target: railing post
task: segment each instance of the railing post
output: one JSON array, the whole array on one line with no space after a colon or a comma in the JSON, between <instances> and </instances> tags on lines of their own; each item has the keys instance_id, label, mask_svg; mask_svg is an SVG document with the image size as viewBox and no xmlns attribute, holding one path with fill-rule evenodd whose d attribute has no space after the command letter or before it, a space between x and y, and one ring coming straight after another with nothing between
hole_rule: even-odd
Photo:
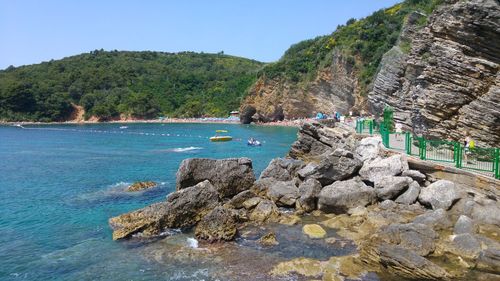
<instances>
[{"instance_id":1,"label":"railing post","mask_svg":"<svg viewBox=\"0 0 500 281\"><path fill-rule=\"evenodd\" d=\"M500 161L500 150L499 148L495 148L495 150L494 155L495 153L494 161L493 166L494 164L494 174L496 179L500 179L500 167L499 169Z\"/></svg>"},{"instance_id":2,"label":"railing post","mask_svg":"<svg viewBox=\"0 0 500 281\"><path fill-rule=\"evenodd\" d=\"M419 147L420 147L419 151L419 155L422 160L426 160L426 141L422 136L419 140Z\"/></svg>"},{"instance_id":3,"label":"railing post","mask_svg":"<svg viewBox=\"0 0 500 281\"><path fill-rule=\"evenodd\" d=\"M462 151L461 144L459 143L455 143L454 153L455 153L454 157L455 159L455 163L457 168L461 168L462 166Z\"/></svg>"},{"instance_id":4,"label":"railing post","mask_svg":"<svg viewBox=\"0 0 500 281\"><path fill-rule=\"evenodd\" d=\"M406 154L411 155L411 145L410 134L409 132L405 132L405 148Z\"/></svg>"},{"instance_id":5,"label":"railing post","mask_svg":"<svg viewBox=\"0 0 500 281\"><path fill-rule=\"evenodd\" d=\"M372 135L373 133L373 121L372 119L369 123L369 134Z\"/></svg>"}]
</instances>

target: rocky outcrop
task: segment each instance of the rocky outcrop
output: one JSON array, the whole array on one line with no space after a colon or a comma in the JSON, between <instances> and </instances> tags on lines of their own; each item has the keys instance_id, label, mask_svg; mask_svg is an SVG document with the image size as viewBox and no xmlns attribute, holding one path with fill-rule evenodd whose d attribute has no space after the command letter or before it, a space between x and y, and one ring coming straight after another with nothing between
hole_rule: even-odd
<instances>
[{"instance_id":1,"label":"rocky outcrop","mask_svg":"<svg viewBox=\"0 0 500 281\"><path fill-rule=\"evenodd\" d=\"M205 240L209 242L224 241L228 241L233 240L237 233L237 221L234 217L234 214L229 210L222 207L216 207L212 211L202 218L200 222L196 225L195 234L198 239Z\"/></svg>"},{"instance_id":2,"label":"rocky outcrop","mask_svg":"<svg viewBox=\"0 0 500 281\"><path fill-rule=\"evenodd\" d=\"M176 186L177 190L192 186L202 181L209 180L217 190L222 198L231 197L245 190L249 190L255 180L255 176L253 172L252 163L251 159L245 158L224 159L218 160L214 159L192 158L182 161L176 175Z\"/></svg>"},{"instance_id":3,"label":"rocky outcrop","mask_svg":"<svg viewBox=\"0 0 500 281\"><path fill-rule=\"evenodd\" d=\"M145 182L136 182L126 188L127 193L128 192L132 192L139 191L155 187L157 186L157 183L151 181L147 181Z\"/></svg>"},{"instance_id":4,"label":"rocky outcrop","mask_svg":"<svg viewBox=\"0 0 500 281\"><path fill-rule=\"evenodd\" d=\"M495 146L500 142L500 65L500 3L494 0L471 0L469 1L449 1L429 16L427 25L420 29L418 25L419 14L409 18L406 29L412 31L401 34L400 43L384 55L380 69L374 81L373 91L369 93L368 100L373 112L379 113L386 104L395 108L395 118L416 132L431 137L459 140L464 139L464 132L469 132L474 140L481 144ZM405 44L411 46L411 50L406 54L404 49Z\"/></svg>"}]
</instances>

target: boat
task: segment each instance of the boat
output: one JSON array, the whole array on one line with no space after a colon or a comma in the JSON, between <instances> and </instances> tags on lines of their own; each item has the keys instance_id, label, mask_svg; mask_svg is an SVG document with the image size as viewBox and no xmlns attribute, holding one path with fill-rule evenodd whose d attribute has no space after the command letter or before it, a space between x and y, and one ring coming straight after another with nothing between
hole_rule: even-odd
<instances>
[{"instance_id":1,"label":"boat","mask_svg":"<svg viewBox=\"0 0 500 281\"><path fill-rule=\"evenodd\" d=\"M126 129L129 127L127 126L120 126L119 129Z\"/></svg>"},{"instance_id":2,"label":"boat","mask_svg":"<svg viewBox=\"0 0 500 281\"><path fill-rule=\"evenodd\" d=\"M212 137L210 137L210 141L215 142L222 142L231 141L232 139L232 137L231 136L219 135L221 133L226 133L229 131L223 130L216 130L216 135Z\"/></svg>"},{"instance_id":3,"label":"boat","mask_svg":"<svg viewBox=\"0 0 500 281\"><path fill-rule=\"evenodd\" d=\"M261 142L253 138L251 138L247 141L247 145L250 146L261 146Z\"/></svg>"}]
</instances>

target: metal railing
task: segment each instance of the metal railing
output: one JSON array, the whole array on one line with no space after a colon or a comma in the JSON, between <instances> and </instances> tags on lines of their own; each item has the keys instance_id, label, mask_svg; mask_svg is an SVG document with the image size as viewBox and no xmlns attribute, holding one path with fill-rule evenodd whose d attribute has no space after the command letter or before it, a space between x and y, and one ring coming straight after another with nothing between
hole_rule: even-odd
<instances>
[{"instance_id":1,"label":"metal railing","mask_svg":"<svg viewBox=\"0 0 500 281\"><path fill-rule=\"evenodd\" d=\"M480 147L466 148L460 143L452 141L440 140L429 140L422 137L416 137L409 132L397 133L392 132L385 128L384 124L380 124L375 130L374 120L356 121L356 131L361 134L369 134L380 133L383 145L387 148L405 152L406 154L418 157L423 160L427 160L448 163L458 168L477 171L500 180L500 152L499 148L486 148Z\"/></svg>"}]
</instances>

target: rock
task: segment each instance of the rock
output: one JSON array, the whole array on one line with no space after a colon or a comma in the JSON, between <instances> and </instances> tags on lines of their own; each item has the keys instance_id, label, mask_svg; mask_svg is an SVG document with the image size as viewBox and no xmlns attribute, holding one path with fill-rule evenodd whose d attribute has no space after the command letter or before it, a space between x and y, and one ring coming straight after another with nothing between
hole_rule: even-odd
<instances>
[{"instance_id":1,"label":"rock","mask_svg":"<svg viewBox=\"0 0 500 281\"><path fill-rule=\"evenodd\" d=\"M142 190L152 188L157 186L157 184L155 182L151 181L148 181L144 182L136 182L126 188L126 191L129 192L141 191Z\"/></svg>"},{"instance_id":2,"label":"rock","mask_svg":"<svg viewBox=\"0 0 500 281\"><path fill-rule=\"evenodd\" d=\"M303 232L307 235L312 239L318 239L323 238L326 236L326 232L320 225L316 224L307 224L303 226Z\"/></svg>"},{"instance_id":3,"label":"rock","mask_svg":"<svg viewBox=\"0 0 500 281\"><path fill-rule=\"evenodd\" d=\"M353 150L356 142L354 136L355 136L355 132L353 128L338 125L334 128L330 128L316 122L311 123L306 123L300 128L297 141L293 143L289 153L290 157L297 159L301 158L308 159L318 157L327 151L334 150L338 148L343 148L347 150Z\"/></svg>"},{"instance_id":4,"label":"rock","mask_svg":"<svg viewBox=\"0 0 500 281\"><path fill-rule=\"evenodd\" d=\"M286 158L274 158L262 173L259 179L269 178L273 178L279 181L290 181L297 175L297 171L304 167L305 165L303 161L294 159Z\"/></svg>"},{"instance_id":5,"label":"rock","mask_svg":"<svg viewBox=\"0 0 500 281\"><path fill-rule=\"evenodd\" d=\"M500 249L496 248L498 249L486 249L481 252L477 260L477 268L481 270L493 272L497 273L500 272Z\"/></svg>"},{"instance_id":6,"label":"rock","mask_svg":"<svg viewBox=\"0 0 500 281\"><path fill-rule=\"evenodd\" d=\"M314 179L308 179L300 184L298 191L300 196L297 201L297 208L303 210L307 212L311 212L317 208L317 204L318 196L321 190L321 183Z\"/></svg>"},{"instance_id":7,"label":"rock","mask_svg":"<svg viewBox=\"0 0 500 281\"><path fill-rule=\"evenodd\" d=\"M299 197L299 193L298 189L292 181L285 182L279 181L272 185L271 185L267 191L267 197L277 204L279 206L286 206L291 207L295 206L296 199Z\"/></svg>"},{"instance_id":8,"label":"rock","mask_svg":"<svg viewBox=\"0 0 500 281\"><path fill-rule=\"evenodd\" d=\"M279 243L276 238L276 236L274 232L270 232L265 235L261 237L258 241L261 245L266 246L274 246L279 244Z\"/></svg>"},{"instance_id":9,"label":"rock","mask_svg":"<svg viewBox=\"0 0 500 281\"><path fill-rule=\"evenodd\" d=\"M483 200L480 202L475 202L472 207L471 217L474 221L483 223L497 225L495 226L500 227L500 207L497 200Z\"/></svg>"},{"instance_id":10,"label":"rock","mask_svg":"<svg viewBox=\"0 0 500 281\"><path fill-rule=\"evenodd\" d=\"M367 213L367 208L363 206L359 206L354 208L349 209L347 213L352 216L365 216Z\"/></svg>"},{"instance_id":11,"label":"rock","mask_svg":"<svg viewBox=\"0 0 500 281\"><path fill-rule=\"evenodd\" d=\"M375 183L375 190L377 197L381 200L393 199L405 192L413 181L410 177L403 177L385 176L379 178Z\"/></svg>"},{"instance_id":12,"label":"rock","mask_svg":"<svg viewBox=\"0 0 500 281\"><path fill-rule=\"evenodd\" d=\"M414 170L406 170L402 172L402 176L410 177L411 178L419 183L423 183L426 179L426 176L422 173L420 171Z\"/></svg>"},{"instance_id":13,"label":"rock","mask_svg":"<svg viewBox=\"0 0 500 281\"><path fill-rule=\"evenodd\" d=\"M462 233L464 234L453 235L450 247L446 249L452 253L465 258L475 259L478 258L481 251L481 245L478 239L473 235L469 233Z\"/></svg>"},{"instance_id":14,"label":"rock","mask_svg":"<svg viewBox=\"0 0 500 281\"><path fill-rule=\"evenodd\" d=\"M247 105L241 109L240 112L240 122L243 124L249 124L253 121L252 118L252 117L257 111L254 106Z\"/></svg>"},{"instance_id":15,"label":"rock","mask_svg":"<svg viewBox=\"0 0 500 281\"><path fill-rule=\"evenodd\" d=\"M363 162L376 159L379 155L380 149L382 144L381 143L381 137L377 136L373 137L371 137L363 138L359 143L356 148L355 153L358 158Z\"/></svg>"},{"instance_id":16,"label":"rock","mask_svg":"<svg viewBox=\"0 0 500 281\"><path fill-rule=\"evenodd\" d=\"M413 181L405 192L396 198L395 202L397 203L410 205L416 202L420 193L421 188L417 181Z\"/></svg>"},{"instance_id":17,"label":"rock","mask_svg":"<svg viewBox=\"0 0 500 281\"><path fill-rule=\"evenodd\" d=\"M338 181L322 189L318 197L318 207L322 212L345 213L348 209L360 206L366 206L376 202L376 195L374 189L365 185L364 183L355 179L343 181Z\"/></svg>"},{"instance_id":18,"label":"rock","mask_svg":"<svg viewBox=\"0 0 500 281\"><path fill-rule=\"evenodd\" d=\"M144 236L152 236L160 234L166 228L190 227L197 223L200 219L213 209L219 204L219 200L218 193L214 186L208 181L204 181L194 186L177 191L168 196L166 202L157 203L141 209L109 219L109 223L113 230L113 240L127 238L138 233Z\"/></svg>"},{"instance_id":19,"label":"rock","mask_svg":"<svg viewBox=\"0 0 500 281\"><path fill-rule=\"evenodd\" d=\"M243 191L234 196L227 204L228 207L231 208L235 208L237 209L242 208L244 207L243 203L249 199L253 198L256 196L253 192L249 190L244 190L246 191Z\"/></svg>"},{"instance_id":20,"label":"rock","mask_svg":"<svg viewBox=\"0 0 500 281\"><path fill-rule=\"evenodd\" d=\"M434 252L435 248L435 244L434 240L438 238L438 234L433 229L426 225L415 223L409 223L407 224L392 224L387 226L383 226L377 233L377 237L383 241L383 242L393 244L413 251L421 256L426 256Z\"/></svg>"},{"instance_id":21,"label":"rock","mask_svg":"<svg viewBox=\"0 0 500 281\"><path fill-rule=\"evenodd\" d=\"M397 205L394 201L390 200L385 200L381 202L380 201L379 207L384 210L387 210L395 208Z\"/></svg>"},{"instance_id":22,"label":"rock","mask_svg":"<svg viewBox=\"0 0 500 281\"><path fill-rule=\"evenodd\" d=\"M422 188L418 198L418 201L424 205L430 206L434 209L442 208L448 210L455 202L461 198L459 192L456 188L454 183L450 181L446 180L439 180L424 188Z\"/></svg>"},{"instance_id":23,"label":"rock","mask_svg":"<svg viewBox=\"0 0 500 281\"><path fill-rule=\"evenodd\" d=\"M450 277L446 270L423 257L417 254L413 251L396 245L386 244L381 244L374 249L368 256L367 262L370 263L374 261L378 264L382 265L387 270L400 278L407 278L411 280L446 280ZM362 258L366 260L367 256Z\"/></svg>"},{"instance_id":24,"label":"rock","mask_svg":"<svg viewBox=\"0 0 500 281\"><path fill-rule=\"evenodd\" d=\"M413 223L420 224L424 224L433 228L434 229L438 230L447 229L451 227L452 223L449 219L446 211L442 209L436 209L438 210L427 211L427 212L416 217L413 221Z\"/></svg>"},{"instance_id":25,"label":"rock","mask_svg":"<svg viewBox=\"0 0 500 281\"><path fill-rule=\"evenodd\" d=\"M228 241L233 240L237 233L237 228L236 221L231 211L225 208L221 207L217 207L201 219L201 220L197 225L195 231L195 236L199 239L205 240L209 242L224 241Z\"/></svg>"},{"instance_id":26,"label":"rock","mask_svg":"<svg viewBox=\"0 0 500 281\"><path fill-rule=\"evenodd\" d=\"M456 222L453 230L454 234L473 233L475 232L475 226L473 220L468 217L464 215L461 215Z\"/></svg>"},{"instance_id":27,"label":"rock","mask_svg":"<svg viewBox=\"0 0 500 281\"><path fill-rule=\"evenodd\" d=\"M298 172L299 176L305 179L309 179L312 178L318 180L323 186L331 184L335 181L347 179L355 174L362 167L362 162L353 155L353 153L343 149L337 149L332 153L321 156L320 164L312 166L309 164Z\"/></svg>"},{"instance_id":28,"label":"rock","mask_svg":"<svg viewBox=\"0 0 500 281\"><path fill-rule=\"evenodd\" d=\"M259 197L253 197L243 202L243 207L248 210L253 208L259 204L263 199Z\"/></svg>"},{"instance_id":29,"label":"rock","mask_svg":"<svg viewBox=\"0 0 500 281\"><path fill-rule=\"evenodd\" d=\"M255 222L276 221L279 216L278 208L277 207L274 202L273 202L269 200L262 200L254 209L250 214L249 217L250 220Z\"/></svg>"},{"instance_id":30,"label":"rock","mask_svg":"<svg viewBox=\"0 0 500 281\"><path fill-rule=\"evenodd\" d=\"M205 180L209 180L219 192L221 198L228 198L251 188L255 180L255 176L252 167L252 161L247 158L237 158L214 160L216 159L190 158L182 161L176 175L176 188L179 190L196 184Z\"/></svg>"},{"instance_id":31,"label":"rock","mask_svg":"<svg viewBox=\"0 0 500 281\"><path fill-rule=\"evenodd\" d=\"M405 155L398 155L391 156L391 157L370 162L365 162L359 172L359 175L365 180L373 182L377 182L381 178L385 176L394 176L401 175L402 172L409 169L407 160Z\"/></svg>"},{"instance_id":32,"label":"rock","mask_svg":"<svg viewBox=\"0 0 500 281\"><path fill-rule=\"evenodd\" d=\"M321 275L323 269L321 261L305 258L296 258L289 261L281 262L274 267L270 273L274 276L290 276L291 273L296 273L308 277L317 277Z\"/></svg>"},{"instance_id":33,"label":"rock","mask_svg":"<svg viewBox=\"0 0 500 281\"><path fill-rule=\"evenodd\" d=\"M253 185L251 188L251 191L260 196L265 197L270 186L271 186L277 183L277 180L273 178L265 178L261 179L256 180Z\"/></svg>"},{"instance_id":34,"label":"rock","mask_svg":"<svg viewBox=\"0 0 500 281\"><path fill-rule=\"evenodd\" d=\"M301 218L299 216L295 215L282 215L279 221L280 224L289 225L295 225L301 222Z\"/></svg>"}]
</instances>

